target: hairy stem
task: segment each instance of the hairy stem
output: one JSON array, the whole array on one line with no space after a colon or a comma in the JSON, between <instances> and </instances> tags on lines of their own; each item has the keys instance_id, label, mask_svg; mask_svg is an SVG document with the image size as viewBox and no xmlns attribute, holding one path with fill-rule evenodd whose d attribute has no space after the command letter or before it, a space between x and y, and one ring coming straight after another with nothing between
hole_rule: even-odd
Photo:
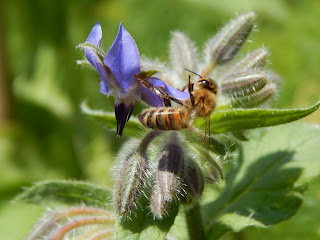
<instances>
[{"instance_id":1,"label":"hairy stem","mask_svg":"<svg viewBox=\"0 0 320 240\"><path fill-rule=\"evenodd\" d=\"M190 208L185 210L185 214L188 232L189 238L191 240L196 240L200 239L204 240L206 239L202 221L201 210L200 205L201 204L197 203Z\"/></svg>"},{"instance_id":2,"label":"hairy stem","mask_svg":"<svg viewBox=\"0 0 320 240\"><path fill-rule=\"evenodd\" d=\"M145 155L146 153L146 151L149 145L154 138L162 134L161 131L150 131L143 139L139 147L138 151L139 151L141 155Z\"/></svg>"},{"instance_id":3,"label":"hairy stem","mask_svg":"<svg viewBox=\"0 0 320 240\"><path fill-rule=\"evenodd\" d=\"M213 63L208 64L206 67L205 67L201 73L201 76L204 78L206 78L211 71L215 68L215 64Z\"/></svg>"}]
</instances>

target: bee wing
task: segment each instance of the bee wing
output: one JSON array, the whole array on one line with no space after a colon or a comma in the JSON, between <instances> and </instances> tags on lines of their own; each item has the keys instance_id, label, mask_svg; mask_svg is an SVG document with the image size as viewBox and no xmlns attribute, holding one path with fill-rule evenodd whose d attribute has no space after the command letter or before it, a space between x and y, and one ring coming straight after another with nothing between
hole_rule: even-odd
<instances>
[{"instance_id":1,"label":"bee wing","mask_svg":"<svg viewBox=\"0 0 320 240\"><path fill-rule=\"evenodd\" d=\"M190 93L181 91L167 84L166 84L161 80L157 78L151 77L149 77L145 79L138 76L135 76L140 82L143 86L149 89L156 94L165 100L168 100L173 101L181 105L183 105L183 101L189 98L189 94Z\"/></svg>"},{"instance_id":2,"label":"bee wing","mask_svg":"<svg viewBox=\"0 0 320 240\"><path fill-rule=\"evenodd\" d=\"M142 85L150 90L159 96L163 98L165 98L169 95L168 94L162 86L156 86L152 83L146 79L138 78L138 79Z\"/></svg>"}]
</instances>

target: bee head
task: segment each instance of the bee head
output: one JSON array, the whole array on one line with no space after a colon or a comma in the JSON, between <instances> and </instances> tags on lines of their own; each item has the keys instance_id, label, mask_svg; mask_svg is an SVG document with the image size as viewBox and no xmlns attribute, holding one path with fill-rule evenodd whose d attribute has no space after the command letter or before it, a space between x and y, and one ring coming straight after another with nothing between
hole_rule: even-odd
<instances>
[{"instance_id":1,"label":"bee head","mask_svg":"<svg viewBox=\"0 0 320 240\"><path fill-rule=\"evenodd\" d=\"M215 94L217 93L217 89L218 89L217 85L212 79L208 78L200 78L195 84L195 89L205 89L203 88L207 89Z\"/></svg>"}]
</instances>

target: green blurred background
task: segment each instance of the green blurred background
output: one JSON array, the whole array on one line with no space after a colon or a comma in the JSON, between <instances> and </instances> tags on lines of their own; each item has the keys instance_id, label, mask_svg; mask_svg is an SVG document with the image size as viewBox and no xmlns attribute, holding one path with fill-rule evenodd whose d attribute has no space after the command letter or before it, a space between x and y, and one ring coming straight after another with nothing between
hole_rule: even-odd
<instances>
[{"instance_id":1,"label":"green blurred background","mask_svg":"<svg viewBox=\"0 0 320 240\"><path fill-rule=\"evenodd\" d=\"M100 20L103 31L103 45L107 51L114 38L121 20L136 41L141 54L164 61L168 60L168 45L171 31L178 30L185 32L199 47L237 13L253 10L258 14L257 29L249 38L253 41L246 44L241 53L263 46L271 51L269 68L275 71L283 78L282 91L273 103L274 107L289 108L310 106L320 99L320 1L316 0L226 0L222 1L204 0L135 0L65 0L0 0L0 239L16 240L22 239L42 214L43 208L31 205L11 204L10 200L25 187L36 181L51 179L75 179L86 180L106 186L112 186L110 171L116 150L126 138L116 139L115 133L110 131L81 115L79 105L85 98L92 107L113 111L113 99L108 99L99 92L99 79L96 72L78 67L74 61L84 58L82 52L74 48L80 43L84 41L95 23ZM249 229L234 236L230 233L225 239L320 239L320 177L307 190L303 207L293 219L270 228L261 230ZM320 123L320 110L303 121Z\"/></svg>"}]
</instances>

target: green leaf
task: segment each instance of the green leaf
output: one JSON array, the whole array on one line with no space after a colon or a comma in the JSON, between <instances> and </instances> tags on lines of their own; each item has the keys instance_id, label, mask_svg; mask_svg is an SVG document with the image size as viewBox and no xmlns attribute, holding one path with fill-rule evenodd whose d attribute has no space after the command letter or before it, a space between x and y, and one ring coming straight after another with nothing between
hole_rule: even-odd
<instances>
[{"instance_id":1,"label":"green leaf","mask_svg":"<svg viewBox=\"0 0 320 240\"><path fill-rule=\"evenodd\" d=\"M33 186L28 188L14 199L14 202L30 203L43 204L43 203L48 204L49 202L66 204L71 205L81 205L85 204L87 206L102 207L111 206L112 193L108 190L104 188L91 184L83 182L75 181L71 181L51 180L37 183Z\"/></svg>"},{"instance_id":2,"label":"green leaf","mask_svg":"<svg viewBox=\"0 0 320 240\"><path fill-rule=\"evenodd\" d=\"M116 131L117 126L117 122L114 113L102 111L103 110L93 110L88 106L86 102L82 102L81 107L82 113L83 113L93 119L96 120L101 123L109 129L113 131ZM142 126L138 119L132 116L131 116L130 120L126 123L124 130L124 133L128 135L133 137L137 137L138 134L147 132L147 129Z\"/></svg>"},{"instance_id":3,"label":"green leaf","mask_svg":"<svg viewBox=\"0 0 320 240\"><path fill-rule=\"evenodd\" d=\"M147 71L143 71L138 74L139 77L143 79L148 78L146 77L150 77L159 71L155 70L149 70Z\"/></svg>"},{"instance_id":4,"label":"green leaf","mask_svg":"<svg viewBox=\"0 0 320 240\"><path fill-rule=\"evenodd\" d=\"M149 201L144 195L142 195L136 209L128 216L122 217L117 220L115 233L114 235L115 239L136 240L150 240L148 239L157 240L165 239L165 238L174 222L174 221L179 209L179 205L176 201L172 202L171 208L168 210L168 214L161 219L155 219L150 212Z\"/></svg>"},{"instance_id":5,"label":"green leaf","mask_svg":"<svg viewBox=\"0 0 320 240\"><path fill-rule=\"evenodd\" d=\"M236 131L240 130L258 128L278 125L291 122L297 120L306 116L317 110L319 108L320 102L308 108L284 109L280 110L278 109L230 109L220 110L214 111L210 118L211 132L215 133L219 133L229 131ZM200 124L198 120L195 125L197 126Z\"/></svg>"},{"instance_id":6,"label":"green leaf","mask_svg":"<svg viewBox=\"0 0 320 240\"><path fill-rule=\"evenodd\" d=\"M218 222L213 226L212 231L211 229L212 234L210 234L210 239L217 239L225 233L231 229L234 232L238 232L247 227L254 226L258 228L260 228L267 227L261 223L253 218L240 215L239 215L235 213L227 213L229 214L225 214L220 217Z\"/></svg>"},{"instance_id":7,"label":"green leaf","mask_svg":"<svg viewBox=\"0 0 320 240\"><path fill-rule=\"evenodd\" d=\"M203 213L205 221L205 226L209 236L213 239L217 239L229 230L239 231L250 225L258 227L275 224L289 218L294 215L302 204L302 194L309 182L314 178L320 174L320 164L318 151L320 144L320 126L302 124L286 125L268 129L262 129L251 132L250 141L243 143L240 151L238 160L228 173L226 177L226 185L221 194L215 201L205 204L203 208ZM238 221L242 221L236 227L233 223ZM245 218L243 221L239 217ZM226 222L226 214L228 217Z\"/></svg>"}]
</instances>

